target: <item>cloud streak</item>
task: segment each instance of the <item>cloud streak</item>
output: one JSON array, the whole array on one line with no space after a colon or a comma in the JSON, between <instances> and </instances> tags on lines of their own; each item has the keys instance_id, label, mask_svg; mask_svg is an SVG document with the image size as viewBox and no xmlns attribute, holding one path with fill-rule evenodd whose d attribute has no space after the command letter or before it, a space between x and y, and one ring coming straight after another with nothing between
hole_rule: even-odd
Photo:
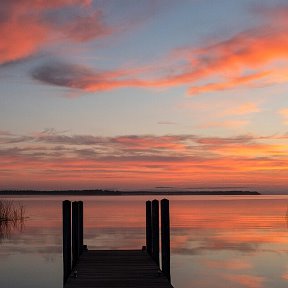
<instances>
[{"instance_id":1,"label":"cloud streak","mask_svg":"<svg viewBox=\"0 0 288 288\"><path fill-rule=\"evenodd\" d=\"M243 185L249 187L273 185L280 187L287 185L287 159L288 138L284 135L274 136L266 136L246 135L228 138L220 137L202 137L195 135L165 135L161 136L149 135L127 135L111 137L102 137L91 135L69 135L51 130L29 135L15 135L5 132L0 136L0 157L2 165L2 183L7 183L19 174L19 180L26 181L30 179L53 179L65 183L76 182L72 179L78 179L82 183L93 183L101 186L107 183L102 179L109 179L110 183L114 183L120 186L131 185L142 187L149 183L154 187L162 184L181 187L205 186L203 180L205 174L205 185L221 185L236 186Z\"/></svg>"},{"instance_id":2,"label":"cloud streak","mask_svg":"<svg viewBox=\"0 0 288 288\"><path fill-rule=\"evenodd\" d=\"M167 78L167 85L171 84L193 84L187 92L191 95L203 93L233 89L241 86L256 87L269 85L281 82L277 69L272 65L276 61L288 61L288 41L287 37L288 25L286 18L282 15L288 15L288 8L285 6L281 8L282 18L278 18L278 21L274 21L276 15L280 9L276 11L272 8L262 12L263 17L269 12L268 23L266 18L262 26L239 33L226 40L220 41L210 45L197 49L191 48L186 48L177 50L171 55L176 59L181 59L185 61L186 68L184 72ZM195 85L194 83L200 80L209 81L209 77L215 77L215 75L222 80L214 81L199 85ZM281 75L288 74L286 69ZM287 80L286 76L281 81Z\"/></svg>"}]
</instances>

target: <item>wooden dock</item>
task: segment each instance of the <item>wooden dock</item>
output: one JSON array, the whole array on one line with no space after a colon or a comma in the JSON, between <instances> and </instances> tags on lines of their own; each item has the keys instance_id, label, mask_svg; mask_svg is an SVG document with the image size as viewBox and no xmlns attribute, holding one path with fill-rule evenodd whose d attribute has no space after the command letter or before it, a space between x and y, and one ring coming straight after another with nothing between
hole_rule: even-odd
<instances>
[{"instance_id":1,"label":"wooden dock","mask_svg":"<svg viewBox=\"0 0 288 288\"><path fill-rule=\"evenodd\" d=\"M157 288L174 288L171 284L170 267L170 239L169 200L162 198L161 203L161 268L160 270L159 247L160 234L159 227L159 200L146 201L146 244L145 249L139 250L87 250L87 246L83 244L83 201L74 201L71 207L71 202L67 200L63 202L63 287L65 288L112 287Z\"/></svg>"},{"instance_id":2,"label":"wooden dock","mask_svg":"<svg viewBox=\"0 0 288 288\"><path fill-rule=\"evenodd\" d=\"M79 259L79 261L74 268L75 274L73 270L64 287L67 288L74 288L79 287L83 288L94 287L100 288L101 287L113 287L156 288L173 288L168 279L160 270L156 263L152 259L150 255L148 255L146 251L136 250L92 250L88 251L84 251Z\"/></svg>"}]
</instances>

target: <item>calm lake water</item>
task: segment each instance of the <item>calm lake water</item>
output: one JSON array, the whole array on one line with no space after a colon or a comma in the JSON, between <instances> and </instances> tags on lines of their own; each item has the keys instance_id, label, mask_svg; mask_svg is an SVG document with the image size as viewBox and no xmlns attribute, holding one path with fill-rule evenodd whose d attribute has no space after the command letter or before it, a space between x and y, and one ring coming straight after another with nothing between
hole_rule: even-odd
<instances>
[{"instance_id":1,"label":"calm lake water","mask_svg":"<svg viewBox=\"0 0 288 288\"><path fill-rule=\"evenodd\" d=\"M245 287L252 288L286 288L288 284L288 226L287 214L288 196L190 196L170 197L171 235L171 271L172 283L175 288L221 288L225 287L241 288ZM113 197L35 197L13 198L13 200L24 204L28 218L23 225L10 226L9 231L0 231L0 288L6 288L41 287L58 288L62 287L62 237L61 200L84 200L84 243L91 249L140 249L145 243L145 200L152 200L146 197L117 197Z\"/></svg>"}]
</instances>

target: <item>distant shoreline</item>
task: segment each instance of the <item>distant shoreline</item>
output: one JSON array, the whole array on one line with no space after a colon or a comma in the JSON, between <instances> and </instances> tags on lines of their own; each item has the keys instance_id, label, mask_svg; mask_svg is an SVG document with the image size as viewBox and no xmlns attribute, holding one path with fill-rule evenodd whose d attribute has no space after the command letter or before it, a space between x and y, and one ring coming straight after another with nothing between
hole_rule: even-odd
<instances>
[{"instance_id":1,"label":"distant shoreline","mask_svg":"<svg viewBox=\"0 0 288 288\"><path fill-rule=\"evenodd\" d=\"M21 196L29 196L33 195L38 196L59 196L63 195L78 196L135 196L143 196L147 195L148 196L152 195L159 196L191 196L196 195L194 196L201 195L225 195L229 196L229 195L233 196L250 195L263 195L259 192L253 191L219 191L128 191L96 190L72 190L48 191L26 190L0 190L0 195Z\"/></svg>"}]
</instances>

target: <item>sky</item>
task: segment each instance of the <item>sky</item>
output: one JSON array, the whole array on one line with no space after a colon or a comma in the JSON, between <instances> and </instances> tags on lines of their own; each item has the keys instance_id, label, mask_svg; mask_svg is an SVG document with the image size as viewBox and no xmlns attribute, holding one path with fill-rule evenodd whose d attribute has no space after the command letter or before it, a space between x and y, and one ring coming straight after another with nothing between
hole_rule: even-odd
<instances>
[{"instance_id":1,"label":"sky","mask_svg":"<svg viewBox=\"0 0 288 288\"><path fill-rule=\"evenodd\" d=\"M174 187L168 189L238 189L274 193L288 193L288 0L180 0L94 0L1 0L0 17L0 189L38 189L42 190L75 189L162 189L157 187Z\"/></svg>"}]
</instances>

